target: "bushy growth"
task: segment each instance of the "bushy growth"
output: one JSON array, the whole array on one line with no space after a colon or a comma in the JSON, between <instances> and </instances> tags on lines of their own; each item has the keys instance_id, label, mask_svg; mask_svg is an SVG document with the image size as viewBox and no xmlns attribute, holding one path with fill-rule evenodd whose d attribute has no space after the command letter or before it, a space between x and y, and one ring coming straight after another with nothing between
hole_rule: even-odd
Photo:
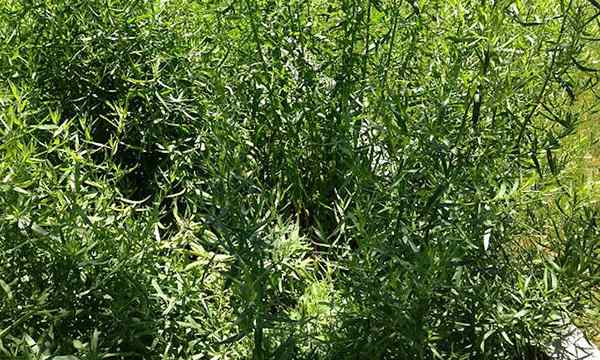
<instances>
[{"instance_id":1,"label":"bushy growth","mask_svg":"<svg viewBox=\"0 0 600 360\"><path fill-rule=\"evenodd\" d=\"M180 0L0 0L0 201L0 358L31 359L191 359L522 359L546 345L565 317L587 316L597 303L599 238L598 209L569 186L562 173L570 158L560 147L594 105L577 101L596 89L598 64L594 63L600 5L588 0L505 1L293 0L202 1Z\"/></svg>"}]
</instances>

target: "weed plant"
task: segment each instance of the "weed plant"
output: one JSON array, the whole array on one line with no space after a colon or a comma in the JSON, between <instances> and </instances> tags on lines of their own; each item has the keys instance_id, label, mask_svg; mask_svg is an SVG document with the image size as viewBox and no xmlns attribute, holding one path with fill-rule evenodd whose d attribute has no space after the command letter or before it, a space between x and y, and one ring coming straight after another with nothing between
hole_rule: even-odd
<instances>
[{"instance_id":1,"label":"weed plant","mask_svg":"<svg viewBox=\"0 0 600 360\"><path fill-rule=\"evenodd\" d=\"M563 319L593 315L598 302L600 235L597 207L566 181L562 169L569 165L568 151L560 150L585 115L598 110L593 101L577 102L579 96L598 98L597 42L600 31L600 4L593 0L484 1L432 0L233 0L229 1L149 0L0 0L0 358L18 359L525 359L555 336Z\"/></svg>"}]
</instances>

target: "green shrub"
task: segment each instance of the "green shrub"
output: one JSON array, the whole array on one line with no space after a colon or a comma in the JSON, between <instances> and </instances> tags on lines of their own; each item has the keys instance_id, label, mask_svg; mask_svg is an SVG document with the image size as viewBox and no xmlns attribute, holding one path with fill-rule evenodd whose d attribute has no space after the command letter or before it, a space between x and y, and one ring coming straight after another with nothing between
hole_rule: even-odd
<instances>
[{"instance_id":1,"label":"green shrub","mask_svg":"<svg viewBox=\"0 0 600 360\"><path fill-rule=\"evenodd\" d=\"M594 1L397 1L393 0L287 1L265 0L232 1L4 0L0 7L0 127L0 353L7 358L44 358L72 355L87 359L118 358L215 359L355 358L450 359L523 357L555 335L560 317L588 315L596 304L598 239L597 209L563 182L562 169L569 163L560 146L590 109L576 99L597 85L590 49L598 34L597 9ZM556 190L553 206L546 206L546 192Z\"/></svg>"}]
</instances>

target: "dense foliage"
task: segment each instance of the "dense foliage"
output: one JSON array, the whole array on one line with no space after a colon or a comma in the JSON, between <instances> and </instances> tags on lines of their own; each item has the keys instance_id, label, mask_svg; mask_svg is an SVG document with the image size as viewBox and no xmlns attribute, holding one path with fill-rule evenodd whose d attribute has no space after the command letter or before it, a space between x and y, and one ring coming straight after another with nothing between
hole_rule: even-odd
<instances>
[{"instance_id":1,"label":"dense foliage","mask_svg":"<svg viewBox=\"0 0 600 360\"><path fill-rule=\"evenodd\" d=\"M592 316L600 272L598 209L560 177L570 155L559 149L585 114L598 108L578 101L580 96L598 97L594 53L600 27L600 5L589 0L445 0L248 0L244 1L138 0L0 0L0 357L30 359L247 359L505 359L522 358L546 344L564 317Z\"/></svg>"}]
</instances>

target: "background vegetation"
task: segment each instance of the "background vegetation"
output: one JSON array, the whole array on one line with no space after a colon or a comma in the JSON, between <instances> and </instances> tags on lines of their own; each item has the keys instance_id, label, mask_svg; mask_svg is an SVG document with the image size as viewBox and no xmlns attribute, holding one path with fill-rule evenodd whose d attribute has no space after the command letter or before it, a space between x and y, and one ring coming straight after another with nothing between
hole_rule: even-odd
<instances>
[{"instance_id":1,"label":"background vegetation","mask_svg":"<svg viewBox=\"0 0 600 360\"><path fill-rule=\"evenodd\" d=\"M0 0L0 211L0 357L10 359L494 359L529 358L559 331L564 318L579 322L593 333L597 317L600 250L597 197L590 155L597 127L588 125L598 110L598 43L600 4L591 0L484 1L432 0L248 0L244 1L138 0Z\"/></svg>"}]
</instances>

